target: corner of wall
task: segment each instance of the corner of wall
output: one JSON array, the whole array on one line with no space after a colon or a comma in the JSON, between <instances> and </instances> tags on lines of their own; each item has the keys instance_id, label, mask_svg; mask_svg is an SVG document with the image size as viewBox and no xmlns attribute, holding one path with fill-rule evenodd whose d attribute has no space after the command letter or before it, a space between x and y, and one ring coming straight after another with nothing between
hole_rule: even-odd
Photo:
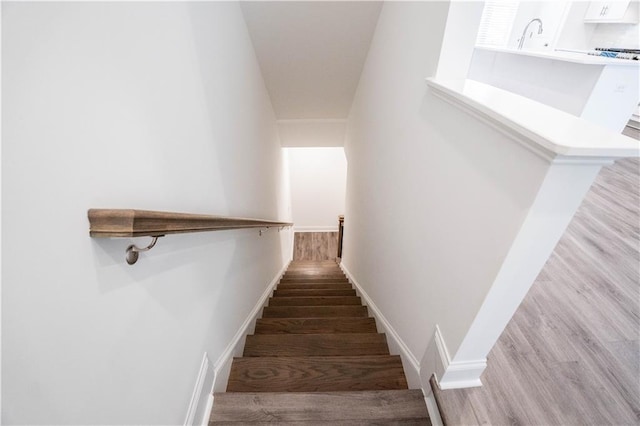
<instances>
[{"instance_id":1,"label":"corner of wall","mask_svg":"<svg viewBox=\"0 0 640 426\"><path fill-rule=\"evenodd\" d=\"M215 372L213 366L208 358L208 355L205 351L189 406L184 423L185 426L199 425L203 424L203 420L210 411L209 405L212 404L212 395L209 390L213 388L213 384L215 380Z\"/></svg>"},{"instance_id":2,"label":"corner of wall","mask_svg":"<svg viewBox=\"0 0 640 426\"><path fill-rule=\"evenodd\" d=\"M451 359L445 340L438 325L436 325L434 335L428 346L420 366L421 378L422 383L428 387L431 374L435 374L436 380L440 389L453 389L483 386L480 377L487 365L486 358L472 361L455 361Z\"/></svg>"},{"instance_id":3,"label":"corner of wall","mask_svg":"<svg viewBox=\"0 0 640 426\"><path fill-rule=\"evenodd\" d=\"M349 280L355 287L358 294L361 297L375 319L378 329L386 334L389 347L392 354L400 354L402 362L409 388L414 389L422 388L420 377L420 365L417 359L393 327L363 288L343 263L340 263L340 267L343 271Z\"/></svg>"},{"instance_id":4,"label":"corner of wall","mask_svg":"<svg viewBox=\"0 0 640 426\"><path fill-rule=\"evenodd\" d=\"M213 392L225 392L234 355L239 357L243 351L246 335L252 332L257 318L268 299L274 288L290 264L290 259L275 276L265 290L221 356L212 364L205 353L185 420L184 426L199 425L207 425L214 401Z\"/></svg>"}]
</instances>

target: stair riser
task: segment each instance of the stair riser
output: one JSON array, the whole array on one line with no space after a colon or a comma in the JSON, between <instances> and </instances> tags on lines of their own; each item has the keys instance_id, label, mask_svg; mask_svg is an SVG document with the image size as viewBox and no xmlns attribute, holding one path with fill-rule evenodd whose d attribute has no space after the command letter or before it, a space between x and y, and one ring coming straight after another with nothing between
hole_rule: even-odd
<instances>
[{"instance_id":1,"label":"stair riser","mask_svg":"<svg viewBox=\"0 0 640 426\"><path fill-rule=\"evenodd\" d=\"M289 297L271 298L269 301L269 306L324 306L347 305L361 305L361 300L359 297L349 296L345 297L341 296L332 296L326 297Z\"/></svg>"},{"instance_id":2,"label":"stair riser","mask_svg":"<svg viewBox=\"0 0 640 426\"><path fill-rule=\"evenodd\" d=\"M265 357L284 356L288 357L303 356L339 356L347 354L351 356L378 355L390 355L384 334L326 334L322 335L247 335L243 357Z\"/></svg>"},{"instance_id":3,"label":"stair riser","mask_svg":"<svg viewBox=\"0 0 640 426\"><path fill-rule=\"evenodd\" d=\"M315 278L311 279L295 278L284 278L280 279L280 283L349 283L348 279L343 277L341 278L333 278L321 279Z\"/></svg>"},{"instance_id":4,"label":"stair riser","mask_svg":"<svg viewBox=\"0 0 640 426\"><path fill-rule=\"evenodd\" d=\"M281 277L286 278L293 278L310 279L317 278L321 279L332 278L344 278L346 277L344 273L313 274L309 273L308 274L302 273L296 274L290 273L286 273Z\"/></svg>"},{"instance_id":5,"label":"stair riser","mask_svg":"<svg viewBox=\"0 0 640 426\"><path fill-rule=\"evenodd\" d=\"M362 306L333 306L329 307L323 306L317 307L313 306L307 307L271 306L263 308L263 318L315 318L338 317L368 317L367 307Z\"/></svg>"},{"instance_id":6,"label":"stair riser","mask_svg":"<svg viewBox=\"0 0 640 426\"><path fill-rule=\"evenodd\" d=\"M423 424L428 424L428 415L422 390L395 390L389 391L286 393L214 393L215 403L211 420L217 425L227 421L243 422L254 424L261 421L282 424L288 422L298 422L308 426L312 421L324 426L346 420L359 421L368 426L386 420L385 424L390 421L404 425L411 421L421 420Z\"/></svg>"},{"instance_id":7,"label":"stair riser","mask_svg":"<svg viewBox=\"0 0 640 426\"><path fill-rule=\"evenodd\" d=\"M255 334L317 334L340 333L377 333L375 321L373 318L364 318L353 317L349 318L319 318L307 319L285 318L264 318L258 319L256 323Z\"/></svg>"},{"instance_id":8,"label":"stair riser","mask_svg":"<svg viewBox=\"0 0 640 426\"><path fill-rule=\"evenodd\" d=\"M284 289L329 289L346 290L350 290L354 288L350 284L346 283L280 283L277 286L277 290Z\"/></svg>"},{"instance_id":9,"label":"stair riser","mask_svg":"<svg viewBox=\"0 0 640 426\"><path fill-rule=\"evenodd\" d=\"M227 392L308 392L407 389L407 383L399 356L379 356L377 357L333 357L241 358L235 358L232 364Z\"/></svg>"},{"instance_id":10,"label":"stair riser","mask_svg":"<svg viewBox=\"0 0 640 426\"><path fill-rule=\"evenodd\" d=\"M317 296L321 297L326 296L356 296L356 291L353 289L314 289L280 289L274 291L273 296L274 298L285 297L308 297Z\"/></svg>"}]
</instances>

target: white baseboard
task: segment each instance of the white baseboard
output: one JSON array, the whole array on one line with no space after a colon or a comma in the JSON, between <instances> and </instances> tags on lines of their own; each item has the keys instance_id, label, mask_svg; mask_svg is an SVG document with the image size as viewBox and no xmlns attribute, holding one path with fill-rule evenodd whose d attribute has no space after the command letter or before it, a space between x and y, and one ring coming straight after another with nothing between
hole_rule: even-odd
<instances>
[{"instance_id":1,"label":"white baseboard","mask_svg":"<svg viewBox=\"0 0 640 426\"><path fill-rule=\"evenodd\" d=\"M199 426L208 426L212 409L214 400L214 395L210 392L208 396L207 402L204 411L205 415L203 415L200 423Z\"/></svg>"},{"instance_id":2,"label":"white baseboard","mask_svg":"<svg viewBox=\"0 0 640 426\"><path fill-rule=\"evenodd\" d=\"M444 426L444 423L442 419L433 393L432 393L426 397L425 396L425 400L429 416L432 426Z\"/></svg>"},{"instance_id":3,"label":"white baseboard","mask_svg":"<svg viewBox=\"0 0 640 426\"><path fill-rule=\"evenodd\" d=\"M440 389L453 389L475 387L483 386L480 377L487 365L486 359L466 361L452 361L440 328L436 325L434 339L437 347L436 366L436 378Z\"/></svg>"},{"instance_id":4,"label":"white baseboard","mask_svg":"<svg viewBox=\"0 0 640 426\"><path fill-rule=\"evenodd\" d=\"M311 232L338 232L338 226L294 226L294 232L298 233Z\"/></svg>"},{"instance_id":5,"label":"white baseboard","mask_svg":"<svg viewBox=\"0 0 640 426\"><path fill-rule=\"evenodd\" d=\"M188 426L201 425L204 418L208 423L208 418L207 414L211 412L207 407L211 392L208 390L212 389L215 375L214 369L205 351L202 361L185 420L183 425Z\"/></svg>"},{"instance_id":6,"label":"white baseboard","mask_svg":"<svg viewBox=\"0 0 640 426\"><path fill-rule=\"evenodd\" d=\"M369 308L376 321L379 331L386 333L391 354L399 354L401 357L405 374L410 388L415 389L421 388L420 374L420 365L417 359L404 342L380 310L344 264L340 262L340 267L343 271L349 280L356 288L357 293L361 296L365 303Z\"/></svg>"},{"instance_id":7,"label":"white baseboard","mask_svg":"<svg viewBox=\"0 0 640 426\"><path fill-rule=\"evenodd\" d=\"M215 377L212 392L224 392L226 388L232 361L234 356L240 356L244 347L246 335L252 332L255 326L255 322L262 309L265 305L274 288L289 266L290 261L288 261L272 280L263 293L227 347L214 364Z\"/></svg>"}]
</instances>

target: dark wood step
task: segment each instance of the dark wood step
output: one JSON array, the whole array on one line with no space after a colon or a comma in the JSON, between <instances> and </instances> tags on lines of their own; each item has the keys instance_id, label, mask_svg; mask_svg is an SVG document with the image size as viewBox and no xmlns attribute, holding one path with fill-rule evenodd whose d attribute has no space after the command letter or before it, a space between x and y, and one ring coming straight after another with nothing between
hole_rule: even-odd
<instances>
[{"instance_id":1,"label":"dark wood step","mask_svg":"<svg viewBox=\"0 0 640 426\"><path fill-rule=\"evenodd\" d=\"M341 420L331 421L331 426L415 426L431 425L431 422L426 423L421 419L401 419L389 420L385 419L377 420ZM300 422L296 421L288 422L270 422L266 421L250 422L229 422L225 421L223 422L210 423L210 424L220 426L237 426L241 425L260 426L273 426L274 424L278 426L327 426L327 421L312 421Z\"/></svg>"},{"instance_id":2,"label":"dark wood step","mask_svg":"<svg viewBox=\"0 0 640 426\"><path fill-rule=\"evenodd\" d=\"M351 356L370 355L390 355L385 335L371 333L355 334L277 334L271 335L265 334L247 335L243 356L248 357L265 357L282 356L286 357L305 356L338 356L347 354Z\"/></svg>"},{"instance_id":3,"label":"dark wood step","mask_svg":"<svg viewBox=\"0 0 640 426\"><path fill-rule=\"evenodd\" d=\"M348 283L280 283L276 286L278 290L283 289L343 289L353 289L352 285Z\"/></svg>"},{"instance_id":4,"label":"dark wood step","mask_svg":"<svg viewBox=\"0 0 640 426\"><path fill-rule=\"evenodd\" d=\"M343 318L261 318L256 321L255 334L309 334L332 333L377 333L375 319L368 317L345 317Z\"/></svg>"},{"instance_id":5,"label":"dark wood step","mask_svg":"<svg viewBox=\"0 0 640 426\"><path fill-rule=\"evenodd\" d=\"M368 317L367 307L361 306L351 306L347 305L344 306L270 306L263 308L262 318L311 318L334 317Z\"/></svg>"},{"instance_id":6,"label":"dark wood step","mask_svg":"<svg viewBox=\"0 0 640 426\"><path fill-rule=\"evenodd\" d=\"M331 271L333 270L342 271L338 263L334 260L327 261L309 261L305 264L297 262L297 261L290 264L287 270L288 271L296 272L301 271L309 271L313 272L315 271L320 272L328 270Z\"/></svg>"},{"instance_id":7,"label":"dark wood step","mask_svg":"<svg viewBox=\"0 0 640 426\"><path fill-rule=\"evenodd\" d=\"M285 273L309 273L313 274L314 273L318 274L327 273L343 273L342 269L340 268L338 264L334 262L332 265L328 264L329 265L310 265L303 267L289 267Z\"/></svg>"},{"instance_id":8,"label":"dark wood step","mask_svg":"<svg viewBox=\"0 0 640 426\"><path fill-rule=\"evenodd\" d=\"M322 278L329 277L345 277L345 274L340 270L334 272L330 271L324 271L318 272L320 271L310 272L286 272L282 277L294 277L311 278L318 277Z\"/></svg>"},{"instance_id":9,"label":"dark wood step","mask_svg":"<svg viewBox=\"0 0 640 426\"><path fill-rule=\"evenodd\" d=\"M293 394L281 392L244 393L240 392L215 393L213 409L211 414L210 425L218 425L224 422L239 422L244 424L256 422L270 422L280 424L291 422L304 422L304 426L312 422L319 422L324 425L346 420L365 422L361 424L383 424L379 421L392 421L403 425L410 421L421 421L413 424L430 425L424 397L421 390L385 390L383 391L334 392L302 392Z\"/></svg>"},{"instance_id":10,"label":"dark wood step","mask_svg":"<svg viewBox=\"0 0 640 426\"><path fill-rule=\"evenodd\" d=\"M353 289L278 289L273 292L273 297L300 297L323 296L356 296L356 291Z\"/></svg>"},{"instance_id":11,"label":"dark wood step","mask_svg":"<svg viewBox=\"0 0 640 426\"><path fill-rule=\"evenodd\" d=\"M281 283L330 283L332 282L337 283L349 283L348 279L345 277L323 278L290 278L284 277L280 279Z\"/></svg>"},{"instance_id":12,"label":"dark wood step","mask_svg":"<svg viewBox=\"0 0 640 426\"><path fill-rule=\"evenodd\" d=\"M339 269L334 270L304 270L292 271L288 271L282 276L288 277L286 276L299 277L329 277L338 276L343 277L346 275Z\"/></svg>"},{"instance_id":13,"label":"dark wood step","mask_svg":"<svg viewBox=\"0 0 640 426\"><path fill-rule=\"evenodd\" d=\"M354 296L317 296L313 297L286 297L270 298L268 305L271 306L322 306L329 305L327 306L336 305L362 305L360 297Z\"/></svg>"},{"instance_id":14,"label":"dark wood step","mask_svg":"<svg viewBox=\"0 0 640 426\"><path fill-rule=\"evenodd\" d=\"M255 357L233 358L227 392L302 392L337 391L407 389L407 383L399 356L379 356L360 356L356 357L344 356L318 357Z\"/></svg>"}]
</instances>

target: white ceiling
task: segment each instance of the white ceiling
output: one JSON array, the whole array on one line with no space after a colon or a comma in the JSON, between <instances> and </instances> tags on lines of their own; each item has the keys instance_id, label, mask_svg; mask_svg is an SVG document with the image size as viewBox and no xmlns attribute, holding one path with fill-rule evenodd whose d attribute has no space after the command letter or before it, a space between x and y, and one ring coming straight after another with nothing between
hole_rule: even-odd
<instances>
[{"instance_id":1,"label":"white ceiling","mask_svg":"<svg viewBox=\"0 0 640 426\"><path fill-rule=\"evenodd\" d=\"M382 2L338 1L305 1L301 2L240 2L272 103L278 119L338 119L347 117L381 8Z\"/></svg>"}]
</instances>

